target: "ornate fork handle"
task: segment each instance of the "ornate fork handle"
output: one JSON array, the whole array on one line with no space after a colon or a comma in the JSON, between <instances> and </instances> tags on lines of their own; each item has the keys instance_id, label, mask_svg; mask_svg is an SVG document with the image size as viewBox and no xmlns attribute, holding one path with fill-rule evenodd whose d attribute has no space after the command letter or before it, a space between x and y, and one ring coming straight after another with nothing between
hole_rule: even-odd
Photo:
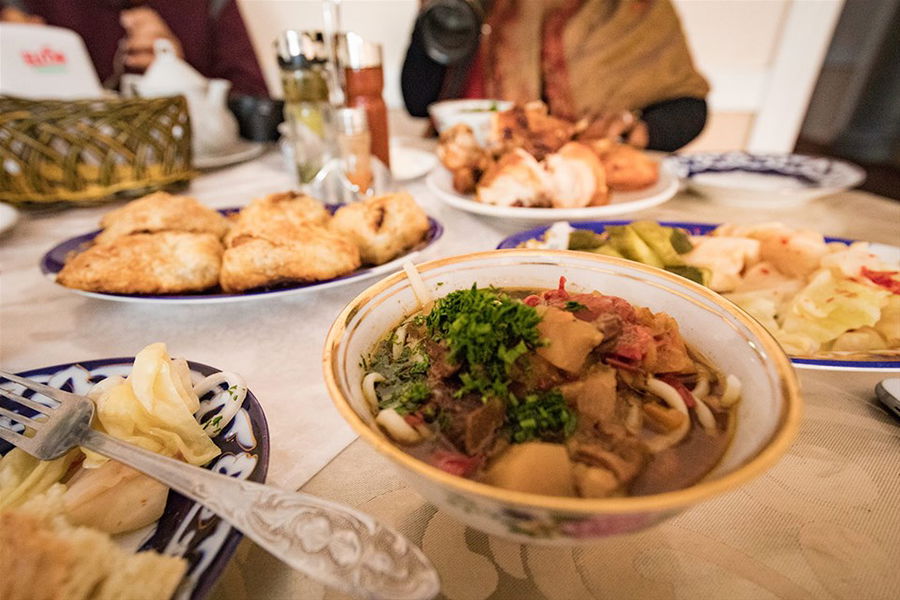
<instances>
[{"instance_id":1,"label":"ornate fork handle","mask_svg":"<svg viewBox=\"0 0 900 600\"><path fill-rule=\"evenodd\" d=\"M435 597L439 590L438 576L423 553L403 536L361 512L307 495L236 479L189 465L133 446L90 429L80 443L85 447L137 469L212 510L266 550L292 567L327 585L363 598L424 599Z\"/></svg>"}]
</instances>

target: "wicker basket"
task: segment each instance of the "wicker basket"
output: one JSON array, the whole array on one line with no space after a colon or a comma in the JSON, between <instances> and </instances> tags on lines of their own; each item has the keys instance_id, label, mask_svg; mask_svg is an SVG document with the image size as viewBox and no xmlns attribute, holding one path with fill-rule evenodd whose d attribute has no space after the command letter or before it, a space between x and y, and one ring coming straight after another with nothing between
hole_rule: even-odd
<instances>
[{"instance_id":1,"label":"wicker basket","mask_svg":"<svg viewBox=\"0 0 900 600\"><path fill-rule=\"evenodd\" d=\"M104 99L71 101L31 100L0 96L0 200L19 205L78 204L93 204L126 196L134 196L188 181L194 174L191 165L191 132L186 101L182 96L163 98Z\"/></svg>"}]
</instances>

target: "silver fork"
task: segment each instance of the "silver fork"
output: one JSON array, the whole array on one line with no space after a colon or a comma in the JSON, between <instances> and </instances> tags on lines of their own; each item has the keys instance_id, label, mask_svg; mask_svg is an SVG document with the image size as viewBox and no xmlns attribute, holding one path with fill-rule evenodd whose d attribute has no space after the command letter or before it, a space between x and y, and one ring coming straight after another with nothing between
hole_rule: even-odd
<instances>
[{"instance_id":1,"label":"silver fork","mask_svg":"<svg viewBox=\"0 0 900 600\"><path fill-rule=\"evenodd\" d=\"M95 404L88 398L1 371L0 376L56 401L58 405L51 408L33 399L0 387L0 395L43 416L45 420L36 420L0 406L0 414L32 430L34 435L29 437L13 430L0 421L0 438L41 460L52 460L63 455L75 446L81 446L137 469L213 511L277 558L314 579L350 594L365 598L422 600L436 596L440 588L437 574L422 551L399 533L379 523L371 517L346 506L302 494L225 476L144 450L90 428Z\"/></svg>"}]
</instances>

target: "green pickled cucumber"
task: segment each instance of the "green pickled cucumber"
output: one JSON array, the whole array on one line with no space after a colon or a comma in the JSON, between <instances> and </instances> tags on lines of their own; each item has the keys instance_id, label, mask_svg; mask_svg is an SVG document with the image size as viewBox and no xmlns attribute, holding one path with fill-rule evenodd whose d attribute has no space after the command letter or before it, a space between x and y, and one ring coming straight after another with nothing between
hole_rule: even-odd
<instances>
[{"instance_id":1,"label":"green pickled cucumber","mask_svg":"<svg viewBox=\"0 0 900 600\"><path fill-rule=\"evenodd\" d=\"M605 241L603 237L589 230L581 229L575 229L569 233L568 250L591 250L602 246Z\"/></svg>"},{"instance_id":2,"label":"green pickled cucumber","mask_svg":"<svg viewBox=\"0 0 900 600\"><path fill-rule=\"evenodd\" d=\"M672 265L665 267L665 270L686 278L702 285L707 285L709 281L710 273L708 269L689 265Z\"/></svg>"},{"instance_id":3,"label":"green pickled cucumber","mask_svg":"<svg viewBox=\"0 0 900 600\"><path fill-rule=\"evenodd\" d=\"M623 255L626 258L649 265L663 268L664 264L661 259L642 239L634 229L628 226L609 226L605 228L609 233L609 241L613 248Z\"/></svg>"},{"instance_id":4,"label":"green pickled cucumber","mask_svg":"<svg viewBox=\"0 0 900 600\"><path fill-rule=\"evenodd\" d=\"M630 226L647 245L659 258L665 266L680 265L684 264L677 251L673 246L671 242L671 236L672 228L662 226L658 223L653 221L633 221Z\"/></svg>"}]
</instances>

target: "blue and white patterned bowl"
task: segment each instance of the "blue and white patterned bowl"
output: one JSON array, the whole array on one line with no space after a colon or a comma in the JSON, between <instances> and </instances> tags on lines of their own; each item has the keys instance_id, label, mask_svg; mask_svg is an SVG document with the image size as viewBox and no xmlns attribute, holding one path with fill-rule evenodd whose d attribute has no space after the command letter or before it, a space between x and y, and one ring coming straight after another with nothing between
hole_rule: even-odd
<instances>
[{"instance_id":1,"label":"blue and white patterned bowl","mask_svg":"<svg viewBox=\"0 0 900 600\"><path fill-rule=\"evenodd\" d=\"M162 517L140 543L140 550L154 550L166 555L184 557L188 562L188 570L173 597L177 600L200 600L208 595L217 579L222 573L242 537L241 533L206 508L174 492L170 492ZM213 440L223 452L203 468L238 478L259 482L265 482L269 457L269 436L265 415L255 396L248 390L242 406L232 421ZM133 364L133 358L113 358L58 365L21 372L21 376L75 393L84 394L96 383L112 375L128 376ZM226 402L227 391L220 389L211 391L201 399L201 409L208 415L215 415ZM194 383L220 370L198 363L188 362ZM35 394L0 377L0 386L30 397ZM6 407L32 417L35 411L11 405ZM13 447L0 439L0 457Z\"/></svg>"},{"instance_id":2,"label":"blue and white patterned bowl","mask_svg":"<svg viewBox=\"0 0 900 600\"><path fill-rule=\"evenodd\" d=\"M718 202L740 206L766 208L795 206L819 197L853 188L865 180L865 171L859 166L836 159L793 154L759 154L740 152L702 153L669 157L665 162L693 189Z\"/></svg>"}]
</instances>

